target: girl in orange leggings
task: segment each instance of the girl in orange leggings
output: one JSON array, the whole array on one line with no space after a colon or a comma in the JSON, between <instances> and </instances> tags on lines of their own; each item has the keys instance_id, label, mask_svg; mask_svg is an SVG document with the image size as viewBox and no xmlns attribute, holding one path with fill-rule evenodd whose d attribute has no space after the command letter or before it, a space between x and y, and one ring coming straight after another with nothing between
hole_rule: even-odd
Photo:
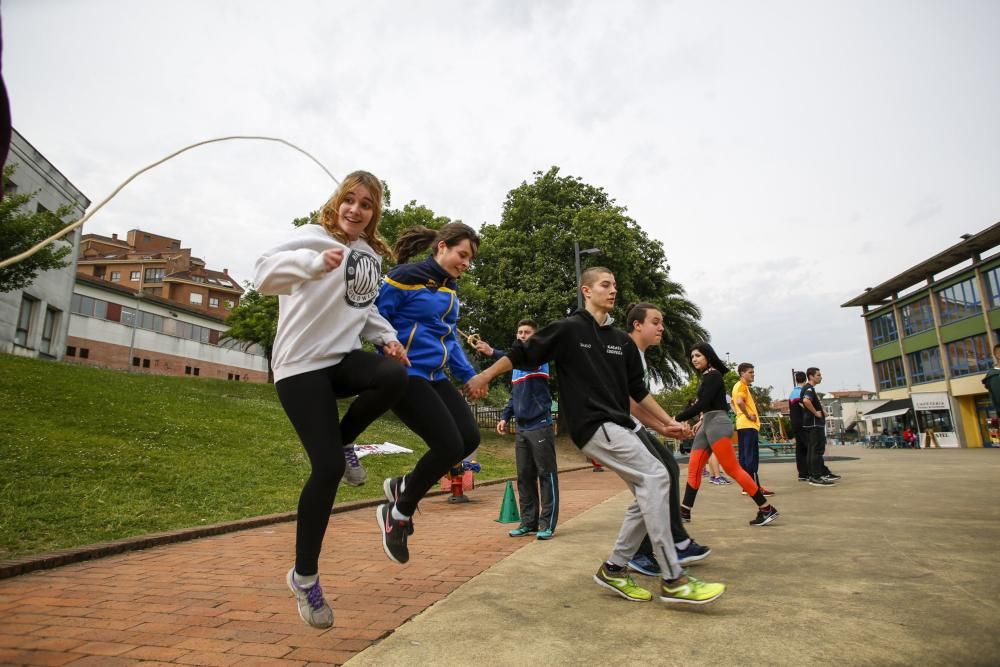
<instances>
[{"instance_id":1,"label":"girl in orange leggings","mask_svg":"<svg viewBox=\"0 0 1000 667\"><path fill-rule=\"evenodd\" d=\"M749 522L751 526L763 526L773 521L778 515L777 510L769 504L753 478L740 467L733 450L732 441L733 426L729 418L723 376L728 369L709 344L703 342L695 344L691 351L691 361L701 378L697 394L697 401L675 417L676 421L685 421L699 414L703 417L694 428L696 432L688 465L688 481L681 509L682 518L688 522L702 479L702 471L713 452L725 471L750 495L758 506L757 517Z\"/></svg>"}]
</instances>

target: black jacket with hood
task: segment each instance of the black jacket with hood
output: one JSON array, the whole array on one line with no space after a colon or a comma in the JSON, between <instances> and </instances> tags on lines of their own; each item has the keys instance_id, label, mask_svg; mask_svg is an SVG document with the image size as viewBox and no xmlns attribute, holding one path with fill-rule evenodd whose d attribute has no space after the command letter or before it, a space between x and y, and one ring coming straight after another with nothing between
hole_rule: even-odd
<instances>
[{"instance_id":1,"label":"black jacket with hood","mask_svg":"<svg viewBox=\"0 0 1000 667\"><path fill-rule=\"evenodd\" d=\"M629 397L639 402L648 395L640 352L630 337L624 332L612 326L613 320L609 315L601 326L587 310L581 308L569 316L544 327L524 342L518 341L506 355L515 367L536 366L547 361L555 361L560 392L560 410L565 412L573 442L582 449L604 422L611 422L631 430L635 429L630 414Z\"/></svg>"}]
</instances>

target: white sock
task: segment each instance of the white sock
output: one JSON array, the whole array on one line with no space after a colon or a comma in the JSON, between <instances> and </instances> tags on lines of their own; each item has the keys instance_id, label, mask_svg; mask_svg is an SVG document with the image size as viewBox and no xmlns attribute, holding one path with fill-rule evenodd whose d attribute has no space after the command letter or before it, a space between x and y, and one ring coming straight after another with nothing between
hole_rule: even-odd
<instances>
[{"instance_id":1,"label":"white sock","mask_svg":"<svg viewBox=\"0 0 1000 667\"><path fill-rule=\"evenodd\" d=\"M394 520L410 521L410 516L403 515L394 504L391 511L391 515Z\"/></svg>"},{"instance_id":2,"label":"white sock","mask_svg":"<svg viewBox=\"0 0 1000 667\"><path fill-rule=\"evenodd\" d=\"M311 586L316 583L319 577L318 574L307 576L299 575L296 571L293 575L294 580L297 585L303 588L307 588Z\"/></svg>"},{"instance_id":3,"label":"white sock","mask_svg":"<svg viewBox=\"0 0 1000 667\"><path fill-rule=\"evenodd\" d=\"M683 550L689 547L691 543L691 539L689 538L675 544L675 549Z\"/></svg>"}]
</instances>

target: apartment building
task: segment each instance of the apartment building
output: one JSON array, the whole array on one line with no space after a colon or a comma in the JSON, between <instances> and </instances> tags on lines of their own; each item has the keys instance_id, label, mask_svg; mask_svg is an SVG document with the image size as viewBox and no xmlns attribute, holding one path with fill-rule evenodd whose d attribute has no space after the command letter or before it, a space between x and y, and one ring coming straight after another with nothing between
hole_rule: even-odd
<instances>
[{"instance_id":1,"label":"apartment building","mask_svg":"<svg viewBox=\"0 0 1000 667\"><path fill-rule=\"evenodd\" d=\"M76 269L75 262L80 241L80 230L76 229L57 243L73 244L67 267L40 272L30 286L23 289L0 293L0 352L59 360L63 358L70 317L69 313ZM7 163L16 167L10 178L3 181L5 193L35 193L29 205L38 210L57 211L61 206L70 205L71 211L65 222L70 223L82 217L91 202L69 180L17 131L13 129Z\"/></svg>"},{"instance_id":2,"label":"apartment building","mask_svg":"<svg viewBox=\"0 0 1000 667\"><path fill-rule=\"evenodd\" d=\"M922 438L927 429L933 429L942 447L983 447L991 444L991 419L998 417L981 381L993 364L991 351L1000 336L1000 222L978 233L961 235L961 241L861 294L841 306L862 308L878 397L886 402L864 414L864 420L894 418L900 426L916 427Z\"/></svg>"},{"instance_id":3,"label":"apartment building","mask_svg":"<svg viewBox=\"0 0 1000 667\"><path fill-rule=\"evenodd\" d=\"M122 240L116 232L109 237L95 234L84 234L80 241L78 273L106 281L146 295L160 297L181 306L215 317L225 318L239 303L243 290L225 268L220 271L208 269L204 260L193 256L190 248L183 248L180 240L133 228Z\"/></svg>"}]
</instances>

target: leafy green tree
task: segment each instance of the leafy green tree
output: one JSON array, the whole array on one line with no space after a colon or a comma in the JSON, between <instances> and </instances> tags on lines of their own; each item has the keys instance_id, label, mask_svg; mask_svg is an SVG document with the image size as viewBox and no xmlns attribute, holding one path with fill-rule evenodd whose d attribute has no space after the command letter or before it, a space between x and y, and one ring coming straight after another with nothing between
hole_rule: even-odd
<instances>
[{"instance_id":1,"label":"leafy green tree","mask_svg":"<svg viewBox=\"0 0 1000 667\"><path fill-rule=\"evenodd\" d=\"M63 206L53 212L43 209L36 210L31 201L38 192L6 194L0 202L0 258L7 259L25 251L62 229L66 224L63 219L69 216L72 210L70 206ZM22 289L33 283L39 272L67 267L72 261L68 258L73 248L71 243L60 240L48 245L33 255L12 265L0 269L0 293ZM3 170L4 180L9 179L15 168L12 164Z\"/></svg>"},{"instance_id":2,"label":"leafy green tree","mask_svg":"<svg viewBox=\"0 0 1000 667\"><path fill-rule=\"evenodd\" d=\"M661 242L651 239L634 220L603 189L583 182L580 178L560 175L558 166L544 172L535 172L532 183L525 182L508 193L499 225L484 225L479 255L470 274L476 284L464 291L463 300L468 306L463 320L487 340L501 343L510 341L518 320L529 316L543 325L566 315L578 306L573 242L579 242L581 249L600 248L600 253L581 257L582 270L590 266L606 266L615 273L619 297L612 317L622 323L628 302L648 301L659 306L664 314L665 333L662 345L649 350L646 358L655 377L668 386L682 383L684 370L689 368L688 350L693 343L709 337L699 322L700 309L685 297L683 286L669 278L669 266Z\"/></svg>"},{"instance_id":3,"label":"leafy green tree","mask_svg":"<svg viewBox=\"0 0 1000 667\"><path fill-rule=\"evenodd\" d=\"M232 310L226 321L230 328L222 338L243 342L243 348L247 349L256 343L264 352L268 365L268 381L273 383L273 375L271 367L271 360L278 320L278 297L265 295L257 291L252 283L248 281L243 284L246 290L238 306Z\"/></svg>"}]
</instances>

